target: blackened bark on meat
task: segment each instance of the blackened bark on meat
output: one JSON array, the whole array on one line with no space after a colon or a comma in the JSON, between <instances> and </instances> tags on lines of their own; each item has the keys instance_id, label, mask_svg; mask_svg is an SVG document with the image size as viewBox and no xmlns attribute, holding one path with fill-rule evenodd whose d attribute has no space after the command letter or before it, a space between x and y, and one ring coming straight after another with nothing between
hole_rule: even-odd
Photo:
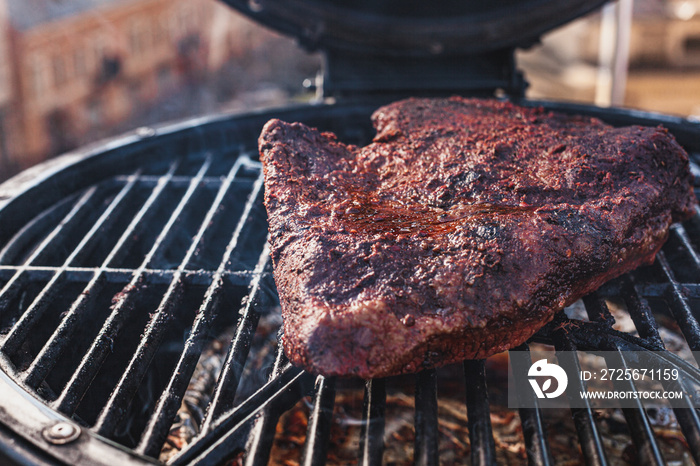
<instances>
[{"instance_id":1,"label":"blackened bark on meat","mask_svg":"<svg viewBox=\"0 0 700 466\"><path fill-rule=\"evenodd\" d=\"M692 215L695 202L686 153L665 129L641 127L614 128L595 119L563 115L497 101L456 98L443 99L409 99L378 109L372 117L378 134L370 145L360 148L340 143L335 136L295 123L272 120L264 127L259 143L264 172L275 280L280 294L284 323L283 346L291 361L311 371L328 375L356 375L365 378L412 372L470 358L483 358L520 344L551 319L555 313L612 278L651 261L667 237L670 224Z\"/></svg>"}]
</instances>

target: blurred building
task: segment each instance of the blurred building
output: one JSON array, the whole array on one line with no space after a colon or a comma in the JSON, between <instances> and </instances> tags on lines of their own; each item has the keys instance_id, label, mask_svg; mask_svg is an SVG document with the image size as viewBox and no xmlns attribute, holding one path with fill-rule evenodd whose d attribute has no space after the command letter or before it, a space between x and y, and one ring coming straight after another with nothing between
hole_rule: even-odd
<instances>
[{"instance_id":1,"label":"blurred building","mask_svg":"<svg viewBox=\"0 0 700 466\"><path fill-rule=\"evenodd\" d=\"M11 159L8 150L7 138L8 122L7 124L11 109L11 105L12 71L9 42L9 26L6 0L0 0L0 173L4 167L9 167Z\"/></svg>"},{"instance_id":2,"label":"blurred building","mask_svg":"<svg viewBox=\"0 0 700 466\"><path fill-rule=\"evenodd\" d=\"M0 181L29 166L92 141L143 125L230 109L281 104L301 91L303 78L314 75L320 63L319 56L307 56L291 41L252 23L217 0L0 0Z\"/></svg>"},{"instance_id":3,"label":"blurred building","mask_svg":"<svg viewBox=\"0 0 700 466\"><path fill-rule=\"evenodd\" d=\"M628 72L622 105L630 107L688 116L700 117L700 0L635 0L628 47ZM529 50L519 53L519 63L524 70L531 85L527 96L534 98L556 99L594 103L601 87L605 87L601 63L602 52L613 47L609 37L605 43L600 12L594 13L554 31L544 37L540 45Z\"/></svg>"},{"instance_id":4,"label":"blurred building","mask_svg":"<svg viewBox=\"0 0 700 466\"><path fill-rule=\"evenodd\" d=\"M6 136L5 166L23 168L106 134L156 101L196 85L206 71L208 47L207 35L213 21L215 4L209 0L75 0L58 2L54 0L1 0L7 14L6 19L0 23L0 32L6 39L0 41L0 53L11 58L0 62L0 125L4 115L7 130L0 132Z\"/></svg>"}]
</instances>

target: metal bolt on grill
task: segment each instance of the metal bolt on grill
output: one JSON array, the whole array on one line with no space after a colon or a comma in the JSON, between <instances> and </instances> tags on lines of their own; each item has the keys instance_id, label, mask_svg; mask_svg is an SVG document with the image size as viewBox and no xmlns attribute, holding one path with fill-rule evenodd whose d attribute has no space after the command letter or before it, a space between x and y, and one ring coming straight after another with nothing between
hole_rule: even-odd
<instances>
[{"instance_id":1,"label":"metal bolt on grill","mask_svg":"<svg viewBox=\"0 0 700 466\"><path fill-rule=\"evenodd\" d=\"M219 464L234 457L248 465L267 464L281 442L278 426L300 406L307 426L294 460L305 465L325 464L333 455L340 409L355 410L357 430L352 461L361 464L383 464L389 443L404 435L392 427L396 396L412 411L408 451L416 464L438 464L445 458L444 391L448 385L460 392L461 406L453 415L468 437L458 438L474 464L492 464L503 457L502 443L494 441L494 385L487 387L494 361L466 361L461 368L430 369L414 376L362 381L318 377L291 366L272 340L268 362L255 366L262 323L279 312L268 256L261 165L256 161L255 138L270 113L217 119L160 129L147 139L131 136L96 150L21 188L0 205L0 390L0 440L14 438L40 458L71 463L78 456L96 463L147 464L163 460L172 465ZM666 343L657 319L676 326L691 351L700 351L700 328L697 318L700 300L700 215L676 227L653 265L616 279L582 300L586 314L569 317L562 312L529 342L552 345L558 350L608 350L621 356L610 365L625 364L625 350L664 351ZM202 355L229 328L228 348L220 351L221 365L204 407L191 407L197 436L176 446L169 458L160 457L165 445L172 448L172 434ZM371 138L368 115L377 104L321 106L275 112L275 117L301 121L337 132L346 142L361 143ZM535 464L554 464L553 428L545 410L522 408L515 417L527 460ZM625 435L629 438L633 457L649 464L664 464L665 457L648 412L642 405L621 410ZM570 420L578 437L570 440L587 464L606 464L611 454L593 407L571 409ZM700 463L700 414L690 406L674 413L690 456ZM664 121L691 151L700 149L700 130L676 121ZM568 110L595 113L614 121L659 123L649 117L573 106ZM609 302L623 303L635 331L619 331ZM700 370L668 352L665 362L700 382ZM531 360L525 351L511 352L516 378L526 378ZM357 407L342 408L338 401L347 396L362 400ZM56 447L50 439L69 431L71 439ZM561 363L578 367L579 361L562 353Z\"/></svg>"}]
</instances>

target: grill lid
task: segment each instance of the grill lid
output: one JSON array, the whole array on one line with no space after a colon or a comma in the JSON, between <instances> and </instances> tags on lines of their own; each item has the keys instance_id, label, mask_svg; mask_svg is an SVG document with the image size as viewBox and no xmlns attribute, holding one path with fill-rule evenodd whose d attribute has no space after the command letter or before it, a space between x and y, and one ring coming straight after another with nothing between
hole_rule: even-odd
<instances>
[{"instance_id":1,"label":"grill lid","mask_svg":"<svg viewBox=\"0 0 700 466\"><path fill-rule=\"evenodd\" d=\"M514 49L533 45L543 33L593 10L603 4L605 0L499 0L490 2L450 0L431 2L418 0L221 0L257 21L296 38L309 51L321 50L325 58L323 72L315 84L323 96L346 98L382 95L392 100L411 95L443 95L457 93L476 96L490 96L499 89L512 96L521 97L527 85L515 66Z\"/></svg>"},{"instance_id":2,"label":"grill lid","mask_svg":"<svg viewBox=\"0 0 700 466\"><path fill-rule=\"evenodd\" d=\"M298 38L301 44L309 50L330 49L359 53L421 57L443 54L451 55L480 53L505 48L530 46L542 34L585 14L602 5L605 0L498 0L486 2L471 0L441 0L435 3L422 0L222 0L227 4L258 21L279 31Z\"/></svg>"}]
</instances>

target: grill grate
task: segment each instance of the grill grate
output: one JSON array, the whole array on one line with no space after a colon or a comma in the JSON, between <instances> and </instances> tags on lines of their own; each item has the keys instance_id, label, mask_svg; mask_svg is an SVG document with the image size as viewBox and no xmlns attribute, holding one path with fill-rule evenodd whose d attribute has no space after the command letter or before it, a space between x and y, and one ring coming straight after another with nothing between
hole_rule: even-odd
<instances>
[{"instance_id":1,"label":"grill grate","mask_svg":"<svg viewBox=\"0 0 700 466\"><path fill-rule=\"evenodd\" d=\"M245 372L261 317L279 312L268 256L261 167L253 152L255 136L270 114L203 123L168 155L157 139L144 149L150 156L136 152L101 181L56 198L53 205L38 204L12 232L0 231L0 367L15 383L53 409L84 427L98 450L113 448L93 435L98 434L130 448L134 464L159 458L204 350L225 328L236 327L208 406L198 423L199 436L168 460L170 465L215 464L244 452L246 465L268 464L278 435L275 429L284 413L305 399L309 413L304 445L298 450L298 461L305 465L325 464L336 419L335 402L341 390L353 390L363 397L356 460L363 465L382 464L390 415L387 401L397 382L391 378L356 382L315 376L294 368L278 350L273 366ZM700 328L696 317L700 309L700 214L684 224L673 226L670 238L654 264L610 282L583 300L586 316L567 317L563 312L534 337L531 342L552 345L558 350L664 350L666 344L656 317L675 321L691 351L700 351ZM494 437L487 381L489 373L486 361L467 361L461 369L463 405L472 464L493 464L500 455ZM417 464L438 464L441 458L440 391L446 381L440 370L429 370L409 378L414 398L412 456ZM292 112L286 117L337 131L345 141L361 143L371 137L365 121L374 105L364 108L329 107ZM547 414L539 409L520 409L518 413L527 457L534 464L554 464ZM636 456L652 464L664 464L663 453L646 409L640 404L622 411ZM592 406L570 410L582 455L588 464L606 464L610 454ZM675 416L693 458L700 463L700 417L696 408L675 410ZM624 302L635 332L617 331L609 300ZM512 354L516 378L526 378L531 361L525 344ZM667 362L700 380L697 368L669 354ZM560 363L578 367L580 361L561 353ZM7 205L0 210L0 220L6 221L13 212ZM606 362L613 367L626 364L623 356Z\"/></svg>"}]
</instances>

